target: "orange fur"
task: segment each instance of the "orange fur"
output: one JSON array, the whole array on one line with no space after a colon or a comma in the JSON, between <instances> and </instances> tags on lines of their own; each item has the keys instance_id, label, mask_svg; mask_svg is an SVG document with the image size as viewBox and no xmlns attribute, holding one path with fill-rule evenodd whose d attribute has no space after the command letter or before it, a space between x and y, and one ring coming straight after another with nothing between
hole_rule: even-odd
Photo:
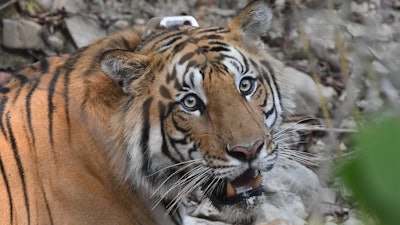
<instances>
[{"instance_id":1,"label":"orange fur","mask_svg":"<svg viewBox=\"0 0 400 225\"><path fill-rule=\"evenodd\" d=\"M9 89L8 93L0 95L0 100L7 102L2 111L1 123L5 133L0 136L0 157L7 181L0 177L0 224L154 224L150 213L137 193L131 191L130 185L121 182L116 176L117 172L112 170L110 158L101 142L102 138L92 134L100 130L108 130L109 117L118 107L118 103L125 94L118 88L109 88L116 85L100 71L97 63L100 54L108 49L126 48L120 39L128 40L133 49L139 41L140 31L132 29L115 35L93 44L80 53L52 58L35 64L19 72L19 76L24 76L26 80L22 81L15 76L6 86L0 87L3 91ZM69 96L69 109L68 122L65 107L66 102L64 94L66 78L70 81ZM27 105L27 98L38 80L38 85L31 95L29 111ZM47 62L48 68L46 73L41 74L41 66L46 67ZM56 84L52 93L49 88L52 82ZM83 98L87 101L85 107L81 108ZM80 62L67 64L68 60L75 60ZM58 81L52 80L58 75ZM52 131L52 140L48 137ZM67 76L68 70L73 70ZM49 95L52 96L49 104ZM10 189L8 194L6 186Z\"/></svg>"}]
</instances>

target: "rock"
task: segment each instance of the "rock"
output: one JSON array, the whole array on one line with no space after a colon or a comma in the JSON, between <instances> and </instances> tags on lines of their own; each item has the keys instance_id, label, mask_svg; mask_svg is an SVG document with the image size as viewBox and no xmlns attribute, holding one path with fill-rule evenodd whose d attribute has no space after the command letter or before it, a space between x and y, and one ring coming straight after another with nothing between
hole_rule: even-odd
<instances>
[{"instance_id":1,"label":"rock","mask_svg":"<svg viewBox=\"0 0 400 225\"><path fill-rule=\"evenodd\" d=\"M147 21L143 18L135 18L134 20L134 24L137 25L144 25L146 22Z\"/></svg>"},{"instance_id":2,"label":"rock","mask_svg":"<svg viewBox=\"0 0 400 225\"><path fill-rule=\"evenodd\" d=\"M290 225L304 225L306 224L304 220L297 217L294 214L286 212L286 211L280 208L270 204L264 204L262 207L262 211L264 212L261 216L261 218L258 218L256 222L257 225L260 224L265 224Z\"/></svg>"},{"instance_id":3,"label":"rock","mask_svg":"<svg viewBox=\"0 0 400 225\"><path fill-rule=\"evenodd\" d=\"M65 20L68 30L71 36L78 48L85 46L105 36L106 32L94 21L92 19L81 16L75 16Z\"/></svg>"},{"instance_id":4,"label":"rock","mask_svg":"<svg viewBox=\"0 0 400 225\"><path fill-rule=\"evenodd\" d=\"M318 113L320 106L320 99L318 95L318 90L317 86L312 78L308 75L291 67L284 67L283 72L290 78L288 79L293 81L294 93L296 93L293 100L297 105L293 111L297 114L309 114L314 115Z\"/></svg>"},{"instance_id":5,"label":"rock","mask_svg":"<svg viewBox=\"0 0 400 225\"><path fill-rule=\"evenodd\" d=\"M66 41L64 35L59 31L53 32L55 33L50 33L47 31L43 31L41 36L47 46L45 47L48 47L42 50L45 51L51 51L55 54L50 54L52 55L62 52L64 49Z\"/></svg>"},{"instance_id":6,"label":"rock","mask_svg":"<svg viewBox=\"0 0 400 225\"><path fill-rule=\"evenodd\" d=\"M87 9L87 4L86 6L85 1L79 0L54 0L53 5L52 7L54 11L57 11L61 9L65 9L68 12L73 13L77 13L83 10Z\"/></svg>"},{"instance_id":7,"label":"rock","mask_svg":"<svg viewBox=\"0 0 400 225\"><path fill-rule=\"evenodd\" d=\"M24 19L13 20L9 19L3 19L3 45L8 48L15 49L20 49L37 50L42 48L43 44L42 40L40 36L40 32L42 28L40 25L32 21Z\"/></svg>"},{"instance_id":8,"label":"rock","mask_svg":"<svg viewBox=\"0 0 400 225\"><path fill-rule=\"evenodd\" d=\"M369 3L365 2L358 3L354 1L353 0L350 4L350 8L352 12L363 14L363 13L367 13L369 10Z\"/></svg>"},{"instance_id":9,"label":"rock","mask_svg":"<svg viewBox=\"0 0 400 225\"><path fill-rule=\"evenodd\" d=\"M14 51L6 51L2 48L0 46L0 69L14 71L19 70L25 66L32 63L32 61L25 55L21 55L13 54Z\"/></svg>"},{"instance_id":10,"label":"rock","mask_svg":"<svg viewBox=\"0 0 400 225\"><path fill-rule=\"evenodd\" d=\"M321 89L322 94L324 97L327 104L330 105L337 96L337 93L334 88L329 86L319 85Z\"/></svg>"},{"instance_id":11,"label":"rock","mask_svg":"<svg viewBox=\"0 0 400 225\"><path fill-rule=\"evenodd\" d=\"M358 126L356 122L353 117L351 117L347 118L343 119L343 120L340 125L339 128L342 129L348 130L355 131L357 130Z\"/></svg>"},{"instance_id":12,"label":"rock","mask_svg":"<svg viewBox=\"0 0 400 225\"><path fill-rule=\"evenodd\" d=\"M310 145L308 149L308 152L313 154L320 155L326 152L327 145L326 147L326 145L323 141L319 140L314 144Z\"/></svg>"},{"instance_id":13,"label":"rock","mask_svg":"<svg viewBox=\"0 0 400 225\"><path fill-rule=\"evenodd\" d=\"M267 201L262 205L255 224L259 225L264 224L272 224L305 225L305 220L314 208L319 201L319 191L320 185L316 174L304 166L294 161L280 158L273 169L263 174L264 191L267 197ZM218 221L223 221L223 215L219 214L219 211L212 206L208 200L204 200L200 202L185 201L184 205L189 217L183 219L186 221L196 221L200 224L208 224L209 220ZM199 218L207 220L200 222Z\"/></svg>"},{"instance_id":14,"label":"rock","mask_svg":"<svg viewBox=\"0 0 400 225\"><path fill-rule=\"evenodd\" d=\"M0 72L0 86L3 85L7 84L11 78L12 76L12 74L7 72L1 71Z\"/></svg>"},{"instance_id":15,"label":"rock","mask_svg":"<svg viewBox=\"0 0 400 225\"><path fill-rule=\"evenodd\" d=\"M125 20L118 20L110 26L107 31L107 33L113 33L117 31L125 29L129 27L129 22Z\"/></svg>"},{"instance_id":16,"label":"rock","mask_svg":"<svg viewBox=\"0 0 400 225\"><path fill-rule=\"evenodd\" d=\"M52 8L53 4L53 0L35 0L40 6L44 11L50 11Z\"/></svg>"},{"instance_id":17,"label":"rock","mask_svg":"<svg viewBox=\"0 0 400 225\"><path fill-rule=\"evenodd\" d=\"M312 171L301 164L293 160L286 159L280 156L276 164L273 169L263 175L263 183L271 201L271 202L276 203L279 208L297 216L302 219L305 219L306 214L311 212L319 201L319 195L320 184L317 175ZM286 198L293 202L291 206L282 203L286 202ZM296 199L293 194L294 194L301 199ZM301 205L305 205L303 209Z\"/></svg>"},{"instance_id":18,"label":"rock","mask_svg":"<svg viewBox=\"0 0 400 225\"><path fill-rule=\"evenodd\" d=\"M320 190L321 198L321 202L327 203L330 204L335 204L336 202L336 194L335 190L328 188L321 188Z\"/></svg>"}]
</instances>

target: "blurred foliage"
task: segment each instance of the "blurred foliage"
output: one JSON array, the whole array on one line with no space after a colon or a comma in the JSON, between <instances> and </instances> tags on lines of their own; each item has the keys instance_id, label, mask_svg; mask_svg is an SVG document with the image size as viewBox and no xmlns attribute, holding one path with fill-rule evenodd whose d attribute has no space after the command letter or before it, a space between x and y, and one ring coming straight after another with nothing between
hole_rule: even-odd
<instances>
[{"instance_id":1,"label":"blurred foliage","mask_svg":"<svg viewBox=\"0 0 400 225\"><path fill-rule=\"evenodd\" d=\"M382 225L398 225L400 222L400 118L390 117L376 123L371 123L361 128L359 133L355 134L353 141L354 146L357 150L355 156L340 169L340 174L345 184L352 192L356 202L361 204L367 213L376 216Z\"/></svg>"}]
</instances>

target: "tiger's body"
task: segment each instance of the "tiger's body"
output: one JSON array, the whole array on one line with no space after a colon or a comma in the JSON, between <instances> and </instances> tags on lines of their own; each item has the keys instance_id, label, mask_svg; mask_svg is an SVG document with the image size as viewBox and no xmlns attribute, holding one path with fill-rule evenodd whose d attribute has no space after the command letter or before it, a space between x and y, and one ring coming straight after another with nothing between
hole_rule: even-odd
<instances>
[{"instance_id":1,"label":"tiger's body","mask_svg":"<svg viewBox=\"0 0 400 225\"><path fill-rule=\"evenodd\" d=\"M259 38L266 30L264 22L270 18L269 10L262 1L256 1L241 11L227 28L216 27L202 28L190 26L176 26L145 31L143 27L138 27L115 34L68 55L43 59L15 74L9 83L0 86L0 224L166 224L170 222L181 223L179 216L166 218L150 211L154 205L172 214L186 196L197 190L221 212L221 220L231 223L249 223L253 221L259 204L263 202L259 180L262 172L271 169L276 158L278 148L272 136L273 129L279 122L282 112L290 103L285 103L285 82L279 74L279 63L268 55Z\"/></svg>"}]
</instances>

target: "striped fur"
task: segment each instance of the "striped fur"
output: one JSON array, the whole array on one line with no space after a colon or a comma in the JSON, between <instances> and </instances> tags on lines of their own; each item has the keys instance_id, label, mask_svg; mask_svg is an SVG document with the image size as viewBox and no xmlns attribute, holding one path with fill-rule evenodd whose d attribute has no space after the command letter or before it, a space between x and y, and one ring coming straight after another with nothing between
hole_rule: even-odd
<instances>
[{"instance_id":1,"label":"striped fur","mask_svg":"<svg viewBox=\"0 0 400 225\"><path fill-rule=\"evenodd\" d=\"M41 60L15 74L10 82L0 87L0 224L143 224L168 223L166 219L153 216L150 209L154 206L173 215L187 195L199 190L206 201L209 194L222 187L224 181L234 179L250 168L266 172L272 167L277 155L277 145L271 136L280 121L282 112L290 105L286 100L289 92L285 90L286 82L279 73L280 64L268 55L259 37L266 32L263 21L270 19L270 12L262 1L255 1L240 12L236 18L225 28L216 27L200 28L187 26L173 27L143 35L143 27L138 27L115 34L79 50L73 54ZM214 205L222 214L221 220L233 223L241 223L252 221L258 205L264 200L258 196L254 203L246 202L230 205ZM228 150L261 142L257 155L250 159ZM169 223L181 223L183 215L170 216Z\"/></svg>"}]
</instances>

